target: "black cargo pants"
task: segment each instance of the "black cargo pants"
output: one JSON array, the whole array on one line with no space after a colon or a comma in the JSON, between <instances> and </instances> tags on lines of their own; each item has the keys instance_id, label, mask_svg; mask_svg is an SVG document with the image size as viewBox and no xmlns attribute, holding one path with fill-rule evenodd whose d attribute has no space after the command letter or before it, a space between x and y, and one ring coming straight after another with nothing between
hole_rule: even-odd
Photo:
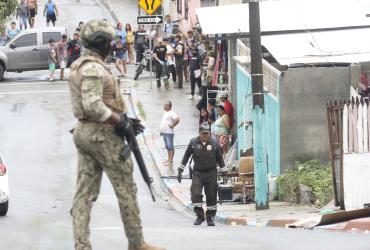
<instances>
[{"instance_id":1,"label":"black cargo pants","mask_svg":"<svg viewBox=\"0 0 370 250\"><path fill-rule=\"evenodd\" d=\"M202 192L204 187L205 192L207 208L206 215L206 219L212 219L215 217L217 208L217 169L215 168L211 170L204 172L194 170L191 187L191 199L194 209L194 211L198 217L204 218L204 211L202 207L203 197Z\"/></svg>"},{"instance_id":2,"label":"black cargo pants","mask_svg":"<svg viewBox=\"0 0 370 250\"><path fill-rule=\"evenodd\" d=\"M183 76L184 60L181 58L175 58L175 66L176 72L178 83L177 87L182 88L183 86Z\"/></svg>"}]
</instances>

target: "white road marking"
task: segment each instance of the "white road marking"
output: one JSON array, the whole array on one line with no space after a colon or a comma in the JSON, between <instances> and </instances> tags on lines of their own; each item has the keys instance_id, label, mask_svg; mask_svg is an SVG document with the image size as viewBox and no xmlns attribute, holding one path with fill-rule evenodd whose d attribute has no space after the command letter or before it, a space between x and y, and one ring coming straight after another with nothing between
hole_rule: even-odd
<instances>
[{"instance_id":1,"label":"white road marking","mask_svg":"<svg viewBox=\"0 0 370 250\"><path fill-rule=\"evenodd\" d=\"M69 91L67 90L63 90L59 91L30 91L14 92L0 92L0 95L4 95L21 94L25 94L42 93L69 93Z\"/></svg>"},{"instance_id":2,"label":"white road marking","mask_svg":"<svg viewBox=\"0 0 370 250\"><path fill-rule=\"evenodd\" d=\"M29 82L17 83L1 84L0 83L0 87L16 86L33 85L55 85L55 83L62 83L66 81L55 81L51 83L52 82L41 82L37 81L39 82Z\"/></svg>"},{"instance_id":3,"label":"white road marking","mask_svg":"<svg viewBox=\"0 0 370 250\"><path fill-rule=\"evenodd\" d=\"M91 230L123 230L123 227L92 227Z\"/></svg>"}]
</instances>

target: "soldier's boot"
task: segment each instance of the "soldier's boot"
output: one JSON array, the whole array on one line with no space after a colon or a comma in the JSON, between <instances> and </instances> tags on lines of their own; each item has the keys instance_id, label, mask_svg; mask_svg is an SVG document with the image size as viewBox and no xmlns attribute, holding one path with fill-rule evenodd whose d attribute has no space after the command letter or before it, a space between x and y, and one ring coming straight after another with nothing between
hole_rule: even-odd
<instances>
[{"instance_id":1,"label":"soldier's boot","mask_svg":"<svg viewBox=\"0 0 370 250\"><path fill-rule=\"evenodd\" d=\"M195 214L196 212L197 218L194 223L194 225L201 225L205 220L203 207L202 209L201 204L199 207L195 206L194 209Z\"/></svg>"},{"instance_id":2,"label":"soldier's boot","mask_svg":"<svg viewBox=\"0 0 370 250\"><path fill-rule=\"evenodd\" d=\"M128 250L165 250L165 248L153 246L149 244L145 243L143 243L145 244L140 247L129 246Z\"/></svg>"}]
</instances>

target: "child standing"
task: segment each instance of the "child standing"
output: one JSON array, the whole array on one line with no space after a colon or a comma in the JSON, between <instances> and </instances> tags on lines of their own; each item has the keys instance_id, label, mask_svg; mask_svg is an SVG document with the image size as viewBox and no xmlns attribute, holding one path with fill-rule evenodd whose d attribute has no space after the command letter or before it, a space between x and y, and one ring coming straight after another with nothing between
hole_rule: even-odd
<instances>
[{"instance_id":1,"label":"child standing","mask_svg":"<svg viewBox=\"0 0 370 250\"><path fill-rule=\"evenodd\" d=\"M127 73L126 61L127 59L126 46L127 45L122 43L122 39L121 38L117 38L114 45L114 49L116 57L116 67L120 73L121 78L122 77L125 77Z\"/></svg>"},{"instance_id":2,"label":"child standing","mask_svg":"<svg viewBox=\"0 0 370 250\"><path fill-rule=\"evenodd\" d=\"M57 48L57 56L59 60L60 72L60 80L64 80L64 73L67 63L67 35L63 34L62 37L62 38L59 42Z\"/></svg>"},{"instance_id":3,"label":"child standing","mask_svg":"<svg viewBox=\"0 0 370 250\"><path fill-rule=\"evenodd\" d=\"M52 39L49 40L48 56L49 72L50 76L49 79L51 83L54 79L54 73L56 68L57 58L56 58L57 56L55 44L54 45L55 41Z\"/></svg>"}]
</instances>

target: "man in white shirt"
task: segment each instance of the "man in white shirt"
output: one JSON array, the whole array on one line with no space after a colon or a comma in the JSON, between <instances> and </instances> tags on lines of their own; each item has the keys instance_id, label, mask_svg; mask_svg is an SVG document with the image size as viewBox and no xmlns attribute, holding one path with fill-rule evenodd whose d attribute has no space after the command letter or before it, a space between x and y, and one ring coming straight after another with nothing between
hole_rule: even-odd
<instances>
[{"instance_id":1,"label":"man in white shirt","mask_svg":"<svg viewBox=\"0 0 370 250\"><path fill-rule=\"evenodd\" d=\"M177 126L180 120L178 116L176 114L172 109L172 103L171 101L167 101L164 105L164 112L161 123L160 128L160 133L164 140L164 143L168 153L168 160L164 163L169 165L173 163L174 151L174 127Z\"/></svg>"},{"instance_id":2,"label":"man in white shirt","mask_svg":"<svg viewBox=\"0 0 370 250\"><path fill-rule=\"evenodd\" d=\"M176 86L176 71L174 59L174 49L170 42L169 44L168 38L164 38L163 40L165 47L166 45L167 53L166 51L167 57L167 63L168 69L167 73L169 78L171 73L172 77L172 78L174 86Z\"/></svg>"}]
</instances>

